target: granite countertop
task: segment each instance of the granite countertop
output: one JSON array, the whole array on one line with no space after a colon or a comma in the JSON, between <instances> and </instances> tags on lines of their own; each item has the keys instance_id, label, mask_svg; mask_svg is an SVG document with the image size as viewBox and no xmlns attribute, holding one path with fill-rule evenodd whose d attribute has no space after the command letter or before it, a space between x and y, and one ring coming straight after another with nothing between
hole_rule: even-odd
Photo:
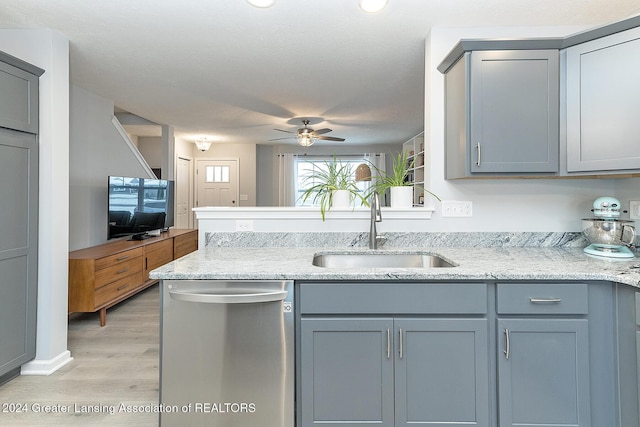
<instances>
[{"instance_id":1,"label":"granite countertop","mask_svg":"<svg viewBox=\"0 0 640 427\"><path fill-rule=\"evenodd\" d=\"M446 280L537 280L612 281L640 288L640 257L624 260L592 257L584 254L581 248L571 247L440 247L393 249L380 249L376 252L435 253L458 265L450 268L374 268L338 269L312 266L313 255L317 253L361 253L371 251L363 248L327 247L224 247L208 246L195 252L152 271L150 277L154 279L281 280Z\"/></svg>"}]
</instances>

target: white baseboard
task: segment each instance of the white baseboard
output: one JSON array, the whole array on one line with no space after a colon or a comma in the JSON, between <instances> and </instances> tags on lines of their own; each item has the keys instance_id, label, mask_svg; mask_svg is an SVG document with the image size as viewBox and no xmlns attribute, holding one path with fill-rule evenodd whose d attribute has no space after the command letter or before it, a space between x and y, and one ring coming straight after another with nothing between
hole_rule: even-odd
<instances>
[{"instance_id":1,"label":"white baseboard","mask_svg":"<svg viewBox=\"0 0 640 427\"><path fill-rule=\"evenodd\" d=\"M22 365L21 370L21 375L41 375L46 376L50 375L65 365L73 360L70 351L66 350L51 360L33 360Z\"/></svg>"}]
</instances>

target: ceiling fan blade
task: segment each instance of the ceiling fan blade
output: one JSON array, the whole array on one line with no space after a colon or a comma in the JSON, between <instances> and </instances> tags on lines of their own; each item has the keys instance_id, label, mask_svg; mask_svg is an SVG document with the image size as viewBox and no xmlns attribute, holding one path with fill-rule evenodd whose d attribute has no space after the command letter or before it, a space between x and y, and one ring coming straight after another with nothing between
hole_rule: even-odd
<instances>
[{"instance_id":1,"label":"ceiling fan blade","mask_svg":"<svg viewBox=\"0 0 640 427\"><path fill-rule=\"evenodd\" d=\"M334 141L346 141L344 140L346 139L342 138L327 136L316 136L315 139Z\"/></svg>"},{"instance_id":2,"label":"ceiling fan blade","mask_svg":"<svg viewBox=\"0 0 640 427\"><path fill-rule=\"evenodd\" d=\"M317 135L321 135L332 131L332 130L328 128L325 128L321 129L315 130L311 133Z\"/></svg>"},{"instance_id":3,"label":"ceiling fan blade","mask_svg":"<svg viewBox=\"0 0 640 427\"><path fill-rule=\"evenodd\" d=\"M293 139L296 137L283 137L285 138L280 138L270 139L267 141L275 141L284 140Z\"/></svg>"},{"instance_id":4,"label":"ceiling fan blade","mask_svg":"<svg viewBox=\"0 0 640 427\"><path fill-rule=\"evenodd\" d=\"M295 133L297 132L294 132L286 130L278 129L274 129L274 130L283 132L288 133L296 134Z\"/></svg>"}]
</instances>

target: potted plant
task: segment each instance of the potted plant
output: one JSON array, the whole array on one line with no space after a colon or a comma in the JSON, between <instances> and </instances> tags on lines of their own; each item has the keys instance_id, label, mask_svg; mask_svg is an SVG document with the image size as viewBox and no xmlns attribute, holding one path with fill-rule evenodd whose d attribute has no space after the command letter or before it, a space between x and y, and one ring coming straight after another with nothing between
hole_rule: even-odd
<instances>
[{"instance_id":1,"label":"potted plant","mask_svg":"<svg viewBox=\"0 0 640 427\"><path fill-rule=\"evenodd\" d=\"M369 205L365 197L360 193L353 176L350 164L343 164L335 159L335 155L332 162L324 162L325 168L316 168L309 174L305 178L305 182L309 182L313 185L306 189L302 195L303 202L313 196L312 202L319 205L323 222L325 219L325 213L333 207L347 208L351 206L351 201L355 199L360 200L361 204L368 207Z\"/></svg>"},{"instance_id":2,"label":"potted plant","mask_svg":"<svg viewBox=\"0 0 640 427\"><path fill-rule=\"evenodd\" d=\"M389 173L382 171L374 165L372 165L376 172L377 178L370 188L369 194L376 192L382 195L388 188L390 191L391 203L391 207L402 208L413 207L413 195L414 183L408 178L410 173L414 166L415 158L411 157L405 150L401 150L396 159L394 159L391 172ZM440 201L439 197L427 189L423 189L428 193Z\"/></svg>"}]
</instances>

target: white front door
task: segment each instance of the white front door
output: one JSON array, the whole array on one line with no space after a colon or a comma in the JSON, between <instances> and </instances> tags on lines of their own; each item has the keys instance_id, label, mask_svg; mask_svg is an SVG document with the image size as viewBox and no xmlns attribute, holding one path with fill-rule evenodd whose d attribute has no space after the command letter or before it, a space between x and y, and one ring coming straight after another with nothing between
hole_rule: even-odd
<instances>
[{"instance_id":1,"label":"white front door","mask_svg":"<svg viewBox=\"0 0 640 427\"><path fill-rule=\"evenodd\" d=\"M197 195L196 206L202 207L209 206L214 206L233 207L238 206L239 180L238 171L238 159L211 159L207 160L197 160Z\"/></svg>"},{"instance_id":2,"label":"white front door","mask_svg":"<svg viewBox=\"0 0 640 427\"><path fill-rule=\"evenodd\" d=\"M193 195L192 176L192 160L179 157L176 166L176 183L177 187L176 192L176 220L175 224L176 228L181 229L193 228L193 216L191 211Z\"/></svg>"}]
</instances>

